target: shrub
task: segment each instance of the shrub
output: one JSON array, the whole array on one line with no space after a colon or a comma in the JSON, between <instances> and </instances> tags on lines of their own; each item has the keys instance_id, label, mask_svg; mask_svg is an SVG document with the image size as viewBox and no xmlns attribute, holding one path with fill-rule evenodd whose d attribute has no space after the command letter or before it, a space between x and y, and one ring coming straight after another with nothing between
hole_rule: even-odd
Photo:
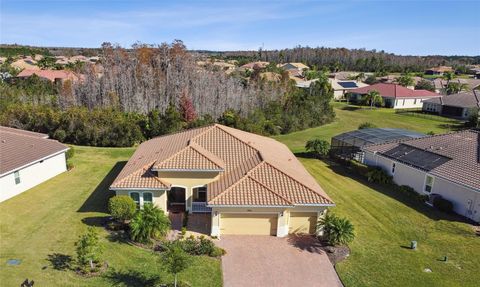
<instances>
[{"instance_id":1,"label":"shrub","mask_svg":"<svg viewBox=\"0 0 480 287\"><path fill-rule=\"evenodd\" d=\"M389 175L382 169L378 167L377 168L373 168L367 173L367 177L368 181L373 183L388 184L392 184L392 177Z\"/></svg>"},{"instance_id":2,"label":"shrub","mask_svg":"<svg viewBox=\"0 0 480 287\"><path fill-rule=\"evenodd\" d=\"M339 217L334 214L329 213L319 221L318 226L324 233L324 237L330 245L335 246L341 244L346 245L354 240L355 236L354 231L354 227L348 219Z\"/></svg>"},{"instance_id":3,"label":"shrub","mask_svg":"<svg viewBox=\"0 0 480 287\"><path fill-rule=\"evenodd\" d=\"M197 254L200 255L210 255L214 250L216 246L215 245L212 241L207 238L203 237L205 236L200 236L199 238L199 242L197 250Z\"/></svg>"},{"instance_id":4,"label":"shrub","mask_svg":"<svg viewBox=\"0 0 480 287\"><path fill-rule=\"evenodd\" d=\"M66 156L66 160L68 160L72 159L75 153L75 150L73 146L69 146L69 148L66 153L65 156Z\"/></svg>"},{"instance_id":5,"label":"shrub","mask_svg":"<svg viewBox=\"0 0 480 287\"><path fill-rule=\"evenodd\" d=\"M157 239L166 235L166 234L170 228L170 221L163 211L157 207L151 204L145 204L142 210L139 210L132 219L130 223L130 231L131 239L138 242L143 243L150 243L152 239Z\"/></svg>"},{"instance_id":6,"label":"shrub","mask_svg":"<svg viewBox=\"0 0 480 287\"><path fill-rule=\"evenodd\" d=\"M90 267L90 271L95 271L96 265L100 262L100 258L102 254L102 247L99 242L99 238L97 232L93 227L89 227L86 233L82 235L79 239L75 244L76 245L77 261L80 269L88 272L88 266Z\"/></svg>"},{"instance_id":7,"label":"shrub","mask_svg":"<svg viewBox=\"0 0 480 287\"><path fill-rule=\"evenodd\" d=\"M108 208L110 213L116 220L124 222L132 219L136 212L137 208L136 204L132 198L126 195L118 195L120 196L115 196L109 199Z\"/></svg>"},{"instance_id":8,"label":"shrub","mask_svg":"<svg viewBox=\"0 0 480 287\"><path fill-rule=\"evenodd\" d=\"M378 127L374 124L370 122L364 122L362 123L358 126L358 129L376 128Z\"/></svg>"},{"instance_id":9,"label":"shrub","mask_svg":"<svg viewBox=\"0 0 480 287\"><path fill-rule=\"evenodd\" d=\"M211 252L209 255L211 257L220 257L226 254L226 251L224 249L217 247L215 247Z\"/></svg>"},{"instance_id":10,"label":"shrub","mask_svg":"<svg viewBox=\"0 0 480 287\"><path fill-rule=\"evenodd\" d=\"M213 257L218 257L223 255L226 253L223 249L216 246L213 241L203 236L196 238L191 234L189 237L182 240L169 241L163 242L163 243L160 249L163 250L167 250L174 245L179 246L182 250L191 255L205 255Z\"/></svg>"},{"instance_id":11,"label":"shrub","mask_svg":"<svg viewBox=\"0 0 480 287\"><path fill-rule=\"evenodd\" d=\"M64 131L66 130L61 129L57 129L53 134L53 138L61 142L63 142L67 136L66 132Z\"/></svg>"},{"instance_id":12,"label":"shrub","mask_svg":"<svg viewBox=\"0 0 480 287\"><path fill-rule=\"evenodd\" d=\"M74 164L70 161L67 161L66 166L68 171L69 170L70 170L74 168Z\"/></svg>"},{"instance_id":13,"label":"shrub","mask_svg":"<svg viewBox=\"0 0 480 287\"><path fill-rule=\"evenodd\" d=\"M433 206L441 211L448 213L452 213L453 211L453 203L450 201L440 196L438 196L434 198L433 202Z\"/></svg>"},{"instance_id":14,"label":"shrub","mask_svg":"<svg viewBox=\"0 0 480 287\"><path fill-rule=\"evenodd\" d=\"M330 144L328 141L320 139L311 139L306 142L305 149L309 152L313 153L316 157L324 157L329 154L330 148Z\"/></svg>"}]
</instances>

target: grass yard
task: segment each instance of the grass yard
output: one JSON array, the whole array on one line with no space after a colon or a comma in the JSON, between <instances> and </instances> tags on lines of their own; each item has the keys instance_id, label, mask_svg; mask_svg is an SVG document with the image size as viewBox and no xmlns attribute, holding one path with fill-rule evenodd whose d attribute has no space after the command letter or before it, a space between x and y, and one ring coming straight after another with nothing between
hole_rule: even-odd
<instances>
[{"instance_id":1,"label":"grass yard","mask_svg":"<svg viewBox=\"0 0 480 287\"><path fill-rule=\"evenodd\" d=\"M337 265L336 269L345 286L477 286L480 281L480 238L475 235L471 225L463 222L456 217L448 216L379 186L372 185L360 178L351 175L340 166L318 160L300 158L303 164L338 205L331 209L337 214L348 217L356 227L356 238L351 245L351 257ZM347 131L356 129L361 122L369 121L380 127L402 128L424 132L433 131L437 133L446 132L458 125L456 121L439 117L425 118L396 114L390 109L351 109L345 104L336 104L337 119L332 124L275 137L286 144L295 152L302 152L306 141L315 136L329 141L332 136ZM411 240L418 240L418 250L414 251L408 249ZM448 263L440 261L444 256L448 256ZM424 272L425 267L431 269L431 273Z\"/></svg>"},{"instance_id":2,"label":"grass yard","mask_svg":"<svg viewBox=\"0 0 480 287\"><path fill-rule=\"evenodd\" d=\"M380 108L371 110L367 107L350 106L344 103L334 103L336 118L334 122L326 125L301 131L274 137L278 140L288 145L293 152L299 152L304 150L304 146L307 140L314 137L318 137L330 141L333 136L347 131L356 130L361 123L366 122L371 122L379 127L398 128L407 129L425 133L432 131L435 133L442 133L450 131L460 124L458 121L451 119L435 116L422 117L402 114L395 114L394 109Z\"/></svg>"},{"instance_id":3,"label":"grass yard","mask_svg":"<svg viewBox=\"0 0 480 287\"><path fill-rule=\"evenodd\" d=\"M173 282L173 276L163 270L160 256L127 244L107 239L107 232L101 227L97 227L100 233L105 247L104 258L110 265L109 272L102 277L82 278L64 266L75 257L74 243L82 233L86 231L88 225L96 225L105 215L108 194L107 187L132 153L134 149L75 147L76 152L74 159L75 168L52 179L34 188L0 204L0 286L18 286L26 278L35 280L36 286L153 286L153 282ZM206 257L194 257L190 267L178 276L181 281L189 282L193 286L221 286L222 278L219 260ZM6 262L10 259L21 259L21 264L17 266L7 266Z\"/></svg>"}]
</instances>

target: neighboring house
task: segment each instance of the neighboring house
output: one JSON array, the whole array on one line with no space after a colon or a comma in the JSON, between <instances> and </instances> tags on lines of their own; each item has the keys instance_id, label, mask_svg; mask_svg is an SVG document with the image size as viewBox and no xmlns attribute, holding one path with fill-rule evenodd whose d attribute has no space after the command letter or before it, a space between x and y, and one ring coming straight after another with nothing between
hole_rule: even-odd
<instances>
[{"instance_id":1,"label":"neighboring house","mask_svg":"<svg viewBox=\"0 0 480 287\"><path fill-rule=\"evenodd\" d=\"M73 82L79 81L80 77L73 72L72 71L64 70L32 70L26 69L22 71L17 75L17 78L27 78L35 74L36 75L41 78L48 80L52 82L61 82L65 80L70 80Z\"/></svg>"},{"instance_id":2,"label":"neighboring house","mask_svg":"<svg viewBox=\"0 0 480 287\"><path fill-rule=\"evenodd\" d=\"M291 80L292 78L295 82L296 87L301 88L306 88L304 89L310 88L310 87L313 82L318 81L318 79L307 80L301 79L303 78L294 77L290 77Z\"/></svg>"},{"instance_id":3,"label":"neighboring house","mask_svg":"<svg viewBox=\"0 0 480 287\"><path fill-rule=\"evenodd\" d=\"M48 139L48 135L0 126L0 202L4 201L25 191L67 170L66 163L65 153L69 148L55 140Z\"/></svg>"},{"instance_id":4,"label":"neighboring house","mask_svg":"<svg viewBox=\"0 0 480 287\"><path fill-rule=\"evenodd\" d=\"M15 68L18 70L25 70L23 69L32 70L40 70L40 67L37 66L37 61L36 61L30 57L25 57L27 58L22 58L15 61L10 64L10 66Z\"/></svg>"},{"instance_id":5,"label":"neighboring house","mask_svg":"<svg viewBox=\"0 0 480 287\"><path fill-rule=\"evenodd\" d=\"M451 82L462 84L466 85L467 90L470 91L475 89L479 87L480 85L480 80L472 78L472 79L457 78L450 81ZM432 81L435 88L435 92L442 94L446 94L446 88L449 82L449 81L448 81L444 79L439 78L432 80Z\"/></svg>"},{"instance_id":6,"label":"neighboring house","mask_svg":"<svg viewBox=\"0 0 480 287\"><path fill-rule=\"evenodd\" d=\"M353 80L340 80L329 78L329 81L331 85L334 90L334 99L337 100L341 100L345 99L346 94L351 90L358 88L364 87L368 86L368 85L362 82Z\"/></svg>"},{"instance_id":7,"label":"neighboring house","mask_svg":"<svg viewBox=\"0 0 480 287\"><path fill-rule=\"evenodd\" d=\"M249 70L254 70L252 69L257 68L261 69L266 68L269 64L269 62L268 62L256 61L258 62L253 62L245 64L240 67L240 69Z\"/></svg>"},{"instance_id":8,"label":"neighboring house","mask_svg":"<svg viewBox=\"0 0 480 287\"><path fill-rule=\"evenodd\" d=\"M364 153L362 150L363 147L368 145L395 142L408 139L420 138L426 136L423 134L403 129L385 128L365 128L351 131L336 135L331 140L331 153L337 156L348 159L354 159L363 163L364 159Z\"/></svg>"},{"instance_id":9,"label":"neighboring house","mask_svg":"<svg viewBox=\"0 0 480 287\"><path fill-rule=\"evenodd\" d=\"M480 91L472 90L474 91L449 95L445 95L439 98L435 98L424 101L422 110L428 112L435 113L439 114L443 116L447 116L465 120L469 119L473 112L477 112L477 109L480 108Z\"/></svg>"},{"instance_id":10,"label":"neighboring house","mask_svg":"<svg viewBox=\"0 0 480 287\"><path fill-rule=\"evenodd\" d=\"M130 195L140 207L149 201L167 212L177 212L185 210L191 213L201 212L211 214L211 236L218 236L225 234L248 234L284 236L296 232L316 233L316 220L326 212L326 208L334 205L333 202L287 147L273 139L216 124L151 139L141 144L109 188L119 195Z\"/></svg>"},{"instance_id":11,"label":"neighboring house","mask_svg":"<svg viewBox=\"0 0 480 287\"><path fill-rule=\"evenodd\" d=\"M425 90L414 90L395 84L380 83L361 88L354 89L349 91L351 95L351 100L355 102L361 101L362 97L367 94L371 91L377 91L383 99L385 107L390 108L398 109L411 108L422 108L423 102L425 100L433 98L441 97L441 95Z\"/></svg>"},{"instance_id":12,"label":"neighboring house","mask_svg":"<svg viewBox=\"0 0 480 287\"><path fill-rule=\"evenodd\" d=\"M453 203L454 211L459 214L480 223L480 131L467 130L446 134L429 136L418 139L407 140L399 143L391 143L376 145L371 145L364 148L365 154L365 161L367 165L380 167L393 177L394 182L399 185L405 185L409 186L419 193L429 195L439 195Z\"/></svg>"},{"instance_id":13,"label":"neighboring house","mask_svg":"<svg viewBox=\"0 0 480 287\"><path fill-rule=\"evenodd\" d=\"M451 67L447 66L440 66L438 67L433 67L429 69L425 70L424 74L425 73L427 75L442 75L447 72L452 72L455 70Z\"/></svg>"},{"instance_id":14,"label":"neighboring house","mask_svg":"<svg viewBox=\"0 0 480 287\"><path fill-rule=\"evenodd\" d=\"M303 75L303 73L305 70L309 70L309 67L306 65L302 63L285 63L287 64L283 64L280 66L283 70L288 71L295 71L301 75Z\"/></svg>"}]
</instances>

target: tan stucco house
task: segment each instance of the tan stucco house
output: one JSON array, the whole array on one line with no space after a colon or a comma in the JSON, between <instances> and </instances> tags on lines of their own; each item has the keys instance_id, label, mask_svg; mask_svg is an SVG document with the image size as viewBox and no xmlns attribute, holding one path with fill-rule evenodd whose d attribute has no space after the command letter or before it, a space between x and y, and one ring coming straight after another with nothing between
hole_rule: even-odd
<instances>
[{"instance_id":1,"label":"tan stucco house","mask_svg":"<svg viewBox=\"0 0 480 287\"><path fill-rule=\"evenodd\" d=\"M118 195L130 195L140 207L148 201L168 212L182 210L192 213L211 213L211 236L217 236L224 234L241 234L285 236L290 233L315 233L318 218L324 214L327 207L335 205L332 201L286 146L272 139L221 125L215 124L152 139L141 144L110 187Z\"/></svg>"}]
</instances>

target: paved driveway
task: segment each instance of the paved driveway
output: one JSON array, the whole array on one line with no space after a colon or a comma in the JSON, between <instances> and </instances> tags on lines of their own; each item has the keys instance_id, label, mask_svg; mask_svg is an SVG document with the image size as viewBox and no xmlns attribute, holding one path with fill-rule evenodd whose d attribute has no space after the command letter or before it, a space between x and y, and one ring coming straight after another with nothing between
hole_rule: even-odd
<instances>
[{"instance_id":1,"label":"paved driveway","mask_svg":"<svg viewBox=\"0 0 480 287\"><path fill-rule=\"evenodd\" d=\"M338 277L326 254L316 246L315 240L311 237L300 237L294 236L286 238L279 238L271 236L259 236L223 235L217 244L226 250L227 254L222 259L223 278L225 287L248 286L304 286L329 287L342 286Z\"/></svg>"}]
</instances>

